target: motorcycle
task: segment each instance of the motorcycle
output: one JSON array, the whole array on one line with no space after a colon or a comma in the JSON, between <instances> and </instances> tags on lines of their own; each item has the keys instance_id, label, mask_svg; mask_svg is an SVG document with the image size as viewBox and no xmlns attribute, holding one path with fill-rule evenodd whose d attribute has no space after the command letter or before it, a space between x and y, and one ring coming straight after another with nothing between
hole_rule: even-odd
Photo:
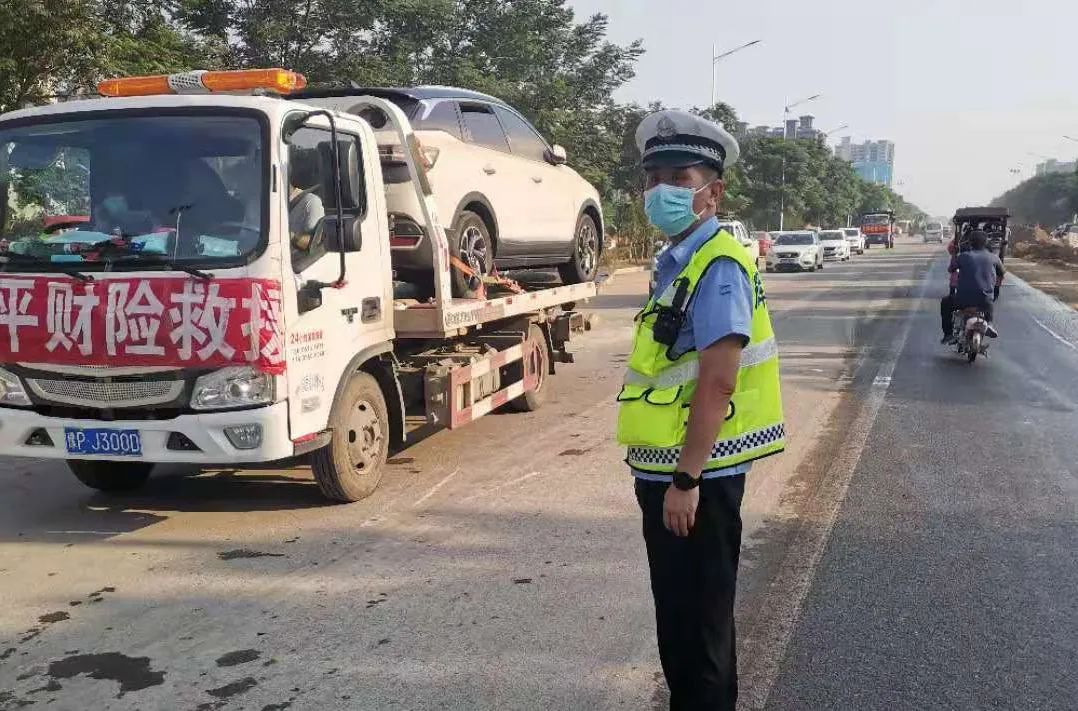
<instances>
[{"instance_id":1,"label":"motorcycle","mask_svg":"<svg viewBox=\"0 0 1078 711\"><path fill-rule=\"evenodd\" d=\"M973 363L979 355L987 355L989 346L986 341L988 337L989 325L984 312L974 306L955 311L953 318L953 332L955 337L957 352L966 355L969 363Z\"/></svg>"}]
</instances>

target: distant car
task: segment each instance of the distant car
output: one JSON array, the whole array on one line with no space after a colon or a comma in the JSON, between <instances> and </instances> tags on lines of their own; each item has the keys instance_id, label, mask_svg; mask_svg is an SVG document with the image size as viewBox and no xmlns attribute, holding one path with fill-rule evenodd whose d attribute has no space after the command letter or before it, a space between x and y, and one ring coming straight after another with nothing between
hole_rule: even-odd
<instances>
[{"instance_id":1,"label":"distant car","mask_svg":"<svg viewBox=\"0 0 1078 711\"><path fill-rule=\"evenodd\" d=\"M935 242L941 244L945 241L944 238L945 229L943 223L936 221L931 221L926 223L923 239L924 243Z\"/></svg>"},{"instance_id":2,"label":"distant car","mask_svg":"<svg viewBox=\"0 0 1078 711\"><path fill-rule=\"evenodd\" d=\"M744 246L754 260L758 261L760 254L760 250L758 242L753 238L741 222L736 220L725 220L720 222L720 228L725 230L735 237L742 246Z\"/></svg>"},{"instance_id":3,"label":"distant car","mask_svg":"<svg viewBox=\"0 0 1078 711\"><path fill-rule=\"evenodd\" d=\"M758 231L753 233L753 237L756 239L761 257L766 257L772 243L771 235L765 231Z\"/></svg>"},{"instance_id":4,"label":"distant car","mask_svg":"<svg viewBox=\"0 0 1078 711\"><path fill-rule=\"evenodd\" d=\"M390 220L393 266L403 281L421 280L433 270L432 242L423 231L424 220L403 157L404 151L382 110L355 104L358 96L371 95L397 104L409 119L421 145L415 148L426 162L438 212L447 228L451 253L474 271L489 275L495 268L506 269L557 267L565 284L594 280L603 246L602 211L598 191L567 164L566 150L550 143L516 110L497 98L467 90L445 87L387 88L314 89L292 95L309 103L357 113L371 125L378 141ZM455 296L474 296L474 281L454 268L452 283Z\"/></svg>"},{"instance_id":5,"label":"distant car","mask_svg":"<svg viewBox=\"0 0 1078 711\"><path fill-rule=\"evenodd\" d=\"M824 267L823 250L816 232L809 230L789 231L772 233L774 238L771 248L768 253L765 268L767 272L788 270L799 271L815 271Z\"/></svg>"},{"instance_id":6,"label":"distant car","mask_svg":"<svg viewBox=\"0 0 1078 711\"><path fill-rule=\"evenodd\" d=\"M851 252L855 252L860 255L865 253L865 239L860 229L856 227L842 229L845 236Z\"/></svg>"},{"instance_id":7,"label":"distant car","mask_svg":"<svg viewBox=\"0 0 1078 711\"><path fill-rule=\"evenodd\" d=\"M840 229L833 230L822 230L818 234L823 250L823 257L825 260L848 261L851 255L850 247L846 239L844 231Z\"/></svg>"}]
</instances>

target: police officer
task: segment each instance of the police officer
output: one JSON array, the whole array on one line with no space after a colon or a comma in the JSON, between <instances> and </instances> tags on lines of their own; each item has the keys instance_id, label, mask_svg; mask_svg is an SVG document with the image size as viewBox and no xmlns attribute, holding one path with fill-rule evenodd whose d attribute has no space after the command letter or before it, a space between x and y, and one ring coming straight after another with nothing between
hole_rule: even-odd
<instances>
[{"instance_id":1,"label":"police officer","mask_svg":"<svg viewBox=\"0 0 1078 711\"><path fill-rule=\"evenodd\" d=\"M724 195L723 171L739 158L739 144L722 126L685 112L668 110L647 115L635 134L646 178L644 205L648 219L672 241L657 261L654 294L636 319L633 347L623 388L619 395L618 440L628 448L627 462L634 474L652 583L660 657L670 693L672 711L734 709L737 696L734 603L741 534L740 506L751 461L783 451L785 440L776 345L756 263L737 240L719 227L716 215Z\"/></svg>"}]
</instances>

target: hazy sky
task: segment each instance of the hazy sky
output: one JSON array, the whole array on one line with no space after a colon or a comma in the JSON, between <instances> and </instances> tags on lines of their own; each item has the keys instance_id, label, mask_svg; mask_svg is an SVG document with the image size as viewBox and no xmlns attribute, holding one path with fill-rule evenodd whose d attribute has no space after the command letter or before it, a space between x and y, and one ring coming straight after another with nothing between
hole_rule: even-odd
<instances>
[{"instance_id":1,"label":"hazy sky","mask_svg":"<svg viewBox=\"0 0 1078 711\"><path fill-rule=\"evenodd\" d=\"M638 65L636 78L621 91L619 99L646 103L657 99L670 106L686 107L709 104L712 43L722 51L759 38L764 42L719 62L718 97L736 108L744 121L780 125L785 102L822 92L823 98L793 111L817 115L817 126L827 131L848 122L850 128L832 135L833 142L848 134L856 141L888 138L896 143L896 189L924 209L944 216L958 207L985 203L1019 181L1009 170L1021 167L1028 178L1039 159L1029 153L1071 160L1078 156L1078 144L1061 138L1065 133L1078 138L1078 0L739 0L568 0L581 17L600 11L610 16L609 38L620 43L642 38L647 52Z\"/></svg>"}]
</instances>

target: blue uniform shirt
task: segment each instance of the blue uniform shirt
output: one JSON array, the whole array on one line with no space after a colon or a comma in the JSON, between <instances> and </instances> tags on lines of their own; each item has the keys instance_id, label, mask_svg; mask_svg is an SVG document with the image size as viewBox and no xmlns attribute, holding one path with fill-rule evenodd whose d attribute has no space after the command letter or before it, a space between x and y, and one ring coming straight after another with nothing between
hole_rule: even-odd
<instances>
[{"instance_id":1,"label":"blue uniform shirt","mask_svg":"<svg viewBox=\"0 0 1078 711\"><path fill-rule=\"evenodd\" d=\"M673 353L680 353L695 349L700 352L732 333L751 338L751 331L754 291L746 274L734 260L720 259L708 269L698 284L688 304L685 322L674 346ZM717 217L703 223L681 242L668 248L657 260L655 279L655 294L661 294L688 264L693 254L719 230ZM706 473L704 479L747 473L751 467L751 462ZM633 474L638 478L653 481L671 481L671 475L646 472L633 469Z\"/></svg>"}]
</instances>

